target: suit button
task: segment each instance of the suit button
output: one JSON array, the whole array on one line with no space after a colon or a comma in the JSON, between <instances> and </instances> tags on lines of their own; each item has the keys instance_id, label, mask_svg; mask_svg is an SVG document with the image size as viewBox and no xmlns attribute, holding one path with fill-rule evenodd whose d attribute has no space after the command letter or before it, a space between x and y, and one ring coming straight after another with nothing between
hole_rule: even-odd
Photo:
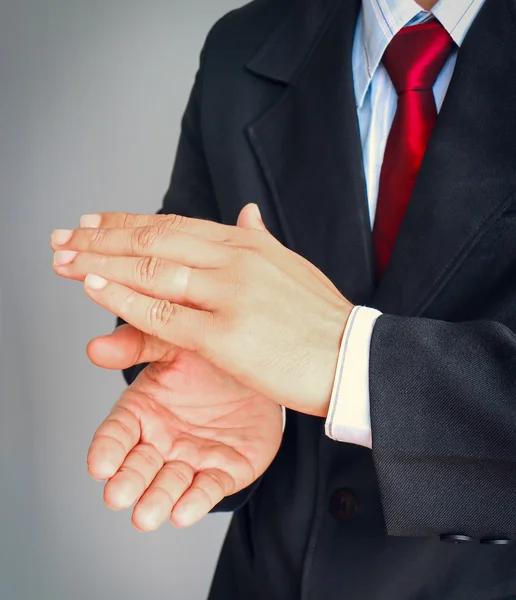
<instances>
[{"instance_id":1,"label":"suit button","mask_svg":"<svg viewBox=\"0 0 516 600\"><path fill-rule=\"evenodd\" d=\"M514 543L514 540L508 539L483 539L479 541L481 544L492 545L510 545Z\"/></svg>"},{"instance_id":2,"label":"suit button","mask_svg":"<svg viewBox=\"0 0 516 600\"><path fill-rule=\"evenodd\" d=\"M469 536L463 535L448 534L444 534L439 537L442 542L454 544L467 543L473 542L475 540Z\"/></svg>"},{"instance_id":3,"label":"suit button","mask_svg":"<svg viewBox=\"0 0 516 600\"><path fill-rule=\"evenodd\" d=\"M338 489L332 495L330 501L330 513L337 521L344 522L351 520L355 515L357 507L357 500L355 495L350 490L344 489Z\"/></svg>"}]
</instances>

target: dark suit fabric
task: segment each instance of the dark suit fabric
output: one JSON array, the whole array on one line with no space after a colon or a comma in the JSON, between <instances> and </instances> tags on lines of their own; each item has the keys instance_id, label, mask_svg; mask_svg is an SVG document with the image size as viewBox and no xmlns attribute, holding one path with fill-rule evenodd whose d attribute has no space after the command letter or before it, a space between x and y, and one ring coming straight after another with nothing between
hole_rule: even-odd
<instances>
[{"instance_id":1,"label":"dark suit fabric","mask_svg":"<svg viewBox=\"0 0 516 600\"><path fill-rule=\"evenodd\" d=\"M210 600L488 600L516 598L516 544L484 544L486 539L516 540L516 3L512 0L487 0L465 38L390 264L377 285L351 69L351 50L359 4L357 0L259 0L224 17L212 28L202 53L200 67L184 119L175 166L162 211L234 224L243 205L256 202L271 233L320 268L350 301L382 310L371 340L370 385L373 451L326 438L323 420L289 412L281 450L264 476L250 488L223 501L216 509L235 511L213 583ZM332 494L341 488L352 492L358 504L354 516L332 511ZM446 533L468 536L462 544L444 543ZM125 373L130 381L139 368Z\"/></svg>"}]
</instances>

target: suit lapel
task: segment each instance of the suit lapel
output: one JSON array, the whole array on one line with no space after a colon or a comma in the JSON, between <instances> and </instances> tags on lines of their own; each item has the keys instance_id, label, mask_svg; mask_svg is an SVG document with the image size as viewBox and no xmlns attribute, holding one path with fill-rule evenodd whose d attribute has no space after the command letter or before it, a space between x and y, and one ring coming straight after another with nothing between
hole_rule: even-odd
<instances>
[{"instance_id":1,"label":"suit lapel","mask_svg":"<svg viewBox=\"0 0 516 600\"><path fill-rule=\"evenodd\" d=\"M289 246L323 270L341 291L354 302L366 302L372 296L374 276L369 219L351 67L351 53L360 0L301 0L267 44L248 65L249 70L263 77L288 84L279 101L262 116L248 127L247 133L268 185Z\"/></svg>"},{"instance_id":2,"label":"suit lapel","mask_svg":"<svg viewBox=\"0 0 516 600\"><path fill-rule=\"evenodd\" d=\"M382 311L403 315L421 315L453 275L488 226L514 199L516 192L516 12L513 0L487 0L459 50L456 68L427 151L391 260L372 303Z\"/></svg>"}]
</instances>

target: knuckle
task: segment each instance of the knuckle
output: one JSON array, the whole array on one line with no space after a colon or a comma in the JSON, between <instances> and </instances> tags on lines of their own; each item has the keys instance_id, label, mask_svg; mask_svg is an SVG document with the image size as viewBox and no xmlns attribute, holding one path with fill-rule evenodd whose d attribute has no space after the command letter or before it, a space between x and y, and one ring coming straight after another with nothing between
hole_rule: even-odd
<instances>
[{"instance_id":1,"label":"knuckle","mask_svg":"<svg viewBox=\"0 0 516 600\"><path fill-rule=\"evenodd\" d=\"M162 461L157 458L154 452L153 452L148 449L142 447L139 451L139 456L155 470L159 469L162 465Z\"/></svg>"},{"instance_id":2,"label":"knuckle","mask_svg":"<svg viewBox=\"0 0 516 600\"><path fill-rule=\"evenodd\" d=\"M169 463L166 468L167 471L178 480L182 484L184 488L188 488L191 484L193 479L193 470L188 465L180 466L176 464Z\"/></svg>"},{"instance_id":3,"label":"knuckle","mask_svg":"<svg viewBox=\"0 0 516 600\"><path fill-rule=\"evenodd\" d=\"M90 242L93 248L98 247L103 245L106 239L107 231L104 229L97 228L97 229L92 230L91 235Z\"/></svg>"},{"instance_id":4,"label":"knuckle","mask_svg":"<svg viewBox=\"0 0 516 600\"><path fill-rule=\"evenodd\" d=\"M135 252L139 252L144 251L152 247L155 243L160 237L162 233L161 228L157 226L149 226L151 227L136 228L132 234L133 240L133 244Z\"/></svg>"},{"instance_id":5,"label":"knuckle","mask_svg":"<svg viewBox=\"0 0 516 600\"><path fill-rule=\"evenodd\" d=\"M171 323L175 313L175 306L169 301L158 299L152 303L149 314L149 321L152 331L156 332L168 327Z\"/></svg>"},{"instance_id":6,"label":"knuckle","mask_svg":"<svg viewBox=\"0 0 516 600\"><path fill-rule=\"evenodd\" d=\"M132 228L135 220L134 215L130 214L124 213L122 219L121 227L124 228Z\"/></svg>"},{"instance_id":7,"label":"knuckle","mask_svg":"<svg viewBox=\"0 0 516 600\"><path fill-rule=\"evenodd\" d=\"M144 475L136 468L130 464L124 463L121 468L119 472L123 473L130 474L134 480L139 480L140 484L145 488L147 485Z\"/></svg>"},{"instance_id":8,"label":"knuckle","mask_svg":"<svg viewBox=\"0 0 516 600\"><path fill-rule=\"evenodd\" d=\"M164 497L169 504L173 506L175 504L176 500L175 496L171 492L164 484L160 483L154 483L152 487L154 493L158 492L160 494Z\"/></svg>"},{"instance_id":9,"label":"knuckle","mask_svg":"<svg viewBox=\"0 0 516 600\"><path fill-rule=\"evenodd\" d=\"M207 471L205 474L208 479L226 494L226 483L219 473L212 471Z\"/></svg>"},{"instance_id":10,"label":"knuckle","mask_svg":"<svg viewBox=\"0 0 516 600\"><path fill-rule=\"evenodd\" d=\"M124 423L124 421L114 416L106 418L102 425L103 433L106 434L112 433L118 430L124 433L128 440L132 442L134 439L133 433L127 424Z\"/></svg>"},{"instance_id":11,"label":"knuckle","mask_svg":"<svg viewBox=\"0 0 516 600\"><path fill-rule=\"evenodd\" d=\"M145 257L136 260L136 276L141 283L149 283L157 280L161 271L162 265L162 261L157 257L151 256L153 257Z\"/></svg>"},{"instance_id":12,"label":"knuckle","mask_svg":"<svg viewBox=\"0 0 516 600\"><path fill-rule=\"evenodd\" d=\"M173 214L171 215L167 215L165 219L164 218L164 223L168 229L172 229L176 231L182 231L186 229L187 224L188 220L186 216Z\"/></svg>"}]
</instances>

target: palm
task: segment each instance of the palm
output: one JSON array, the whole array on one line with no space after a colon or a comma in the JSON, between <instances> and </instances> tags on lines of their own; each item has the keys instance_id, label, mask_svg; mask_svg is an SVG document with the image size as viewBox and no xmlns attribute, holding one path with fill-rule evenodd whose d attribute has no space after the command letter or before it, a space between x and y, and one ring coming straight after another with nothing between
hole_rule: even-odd
<instances>
[{"instance_id":1,"label":"palm","mask_svg":"<svg viewBox=\"0 0 516 600\"><path fill-rule=\"evenodd\" d=\"M174 348L158 361L144 369L115 405L111 414L98 430L90 448L89 467L93 476L99 479L109 479L105 491L106 503L113 508L125 508L137 502L132 520L139 529L148 530L154 529L170 516L177 525L187 525L203 516L224 496L235 493L254 482L269 466L278 450L282 434L282 415L278 405L242 385L195 353Z\"/></svg>"}]
</instances>

